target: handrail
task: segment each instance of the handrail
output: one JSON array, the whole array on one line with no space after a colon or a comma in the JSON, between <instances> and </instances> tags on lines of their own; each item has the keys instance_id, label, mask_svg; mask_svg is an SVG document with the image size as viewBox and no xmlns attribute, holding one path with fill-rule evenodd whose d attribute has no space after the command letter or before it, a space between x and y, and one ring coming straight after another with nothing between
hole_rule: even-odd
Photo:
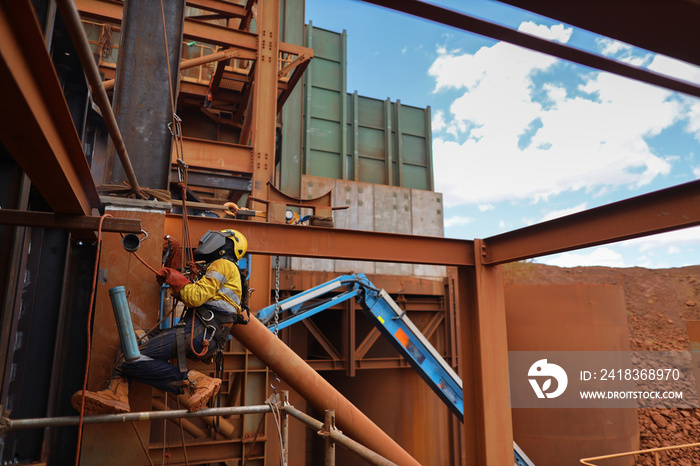
<instances>
[{"instance_id":1,"label":"handrail","mask_svg":"<svg viewBox=\"0 0 700 466\"><path fill-rule=\"evenodd\" d=\"M292 405L284 404L280 409L305 424L320 435L329 437L332 441L341 445L374 465L383 466L396 466L395 464L357 442L346 436L339 430L326 430L324 423L317 420L296 409Z\"/></svg>"},{"instance_id":2,"label":"handrail","mask_svg":"<svg viewBox=\"0 0 700 466\"><path fill-rule=\"evenodd\" d=\"M650 449L633 451L587 458L580 459L580 463L583 465L592 466L599 466L595 464L589 462L594 461L624 457L629 456L634 456L643 454L654 453L657 466L659 465L659 461L658 452L679 449L700 447L700 443L694 443L690 444L686 444L665 447L661 447Z\"/></svg>"},{"instance_id":3,"label":"handrail","mask_svg":"<svg viewBox=\"0 0 700 466\"><path fill-rule=\"evenodd\" d=\"M269 405L255 405L251 406L224 407L203 409L196 412L190 412L185 409L178 410L134 412L118 414L87 415L83 417L83 424L92 424L118 422L165 420L184 418L254 414L272 412L273 408ZM10 430L14 430L49 427L70 426L79 424L79 416L71 416L40 418L18 419L10 419L3 416L0 420L0 434Z\"/></svg>"}]
</instances>

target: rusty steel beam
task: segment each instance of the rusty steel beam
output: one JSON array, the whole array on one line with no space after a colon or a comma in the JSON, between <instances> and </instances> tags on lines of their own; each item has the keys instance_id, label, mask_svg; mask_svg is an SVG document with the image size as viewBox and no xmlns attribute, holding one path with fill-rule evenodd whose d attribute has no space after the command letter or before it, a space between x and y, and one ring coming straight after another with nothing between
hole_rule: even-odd
<instances>
[{"instance_id":1,"label":"rusty steel beam","mask_svg":"<svg viewBox=\"0 0 700 466\"><path fill-rule=\"evenodd\" d=\"M617 202L538 224L490 237L484 240L484 249L481 253L484 264L498 264L526 259L656 234L693 226L700 225L700 181L695 181Z\"/></svg>"},{"instance_id":2,"label":"rusty steel beam","mask_svg":"<svg viewBox=\"0 0 700 466\"><path fill-rule=\"evenodd\" d=\"M345 398L329 383L307 364L292 350L252 315L247 326L232 326L231 333L234 337L271 369L284 381L319 411L335 409L338 426L349 437L395 463L403 465L418 465L419 463L391 438Z\"/></svg>"},{"instance_id":3,"label":"rusty steel beam","mask_svg":"<svg viewBox=\"0 0 700 466\"><path fill-rule=\"evenodd\" d=\"M458 311L462 330L461 341L461 368L463 385L464 421L464 448L467 464L494 465L505 465L513 462L513 433L509 395L508 352L506 328L505 302L502 275L499 267L483 264L481 255L476 255L477 264L473 267L458 267L458 281L460 301ZM474 244L475 251L481 251L482 241L477 239Z\"/></svg>"},{"instance_id":4,"label":"rusty steel beam","mask_svg":"<svg viewBox=\"0 0 700 466\"><path fill-rule=\"evenodd\" d=\"M71 115L30 2L23 0L0 2L0 88L2 92L0 107L4 122L0 125L0 141L30 179L55 212L68 214L91 215L93 209L102 206Z\"/></svg>"},{"instance_id":5,"label":"rusty steel beam","mask_svg":"<svg viewBox=\"0 0 700 466\"><path fill-rule=\"evenodd\" d=\"M362 0L366 2L381 6L486 37L506 42L576 63L612 73L646 83L700 98L700 87L692 83L673 78L611 59L562 44L544 39L474 17L461 12L431 4L418 0L405 0L398 2L391 0Z\"/></svg>"},{"instance_id":6,"label":"rusty steel beam","mask_svg":"<svg viewBox=\"0 0 700 466\"><path fill-rule=\"evenodd\" d=\"M58 229L74 231L82 230L93 231L97 231L101 217L93 216L88 216L57 214L45 212L12 210L8 209L0 209L0 224ZM107 232L133 233L137 234L142 232L141 221L138 219L133 219L110 217L105 217L102 226L102 231Z\"/></svg>"},{"instance_id":7,"label":"rusty steel beam","mask_svg":"<svg viewBox=\"0 0 700 466\"><path fill-rule=\"evenodd\" d=\"M184 36L185 40L195 40L228 48L235 47L250 51L258 51L257 34L208 23L185 17ZM122 19L122 3L111 0L75 0L76 6L81 15L99 20L120 24ZM305 55L313 58L313 50L302 46L283 42L279 42L279 51L296 55Z\"/></svg>"},{"instance_id":8,"label":"rusty steel beam","mask_svg":"<svg viewBox=\"0 0 700 466\"><path fill-rule=\"evenodd\" d=\"M221 230L229 228L241 231L248 239L249 251L254 254L320 258L330 258L352 260L440 265L474 265L473 241L435 237L305 226L297 226L226 219L199 217L189 217L188 222L192 246L196 248L196 242L209 230ZM180 238L182 229L182 216L168 213L165 220L165 233Z\"/></svg>"},{"instance_id":9,"label":"rusty steel beam","mask_svg":"<svg viewBox=\"0 0 700 466\"><path fill-rule=\"evenodd\" d=\"M236 47L248 50L257 51L257 35L252 33L204 22L189 18L185 18L184 31L184 38L188 40L195 40L211 44L229 47ZM118 24L121 24L123 3L107 0L74 0L80 14L91 18Z\"/></svg>"},{"instance_id":10,"label":"rusty steel beam","mask_svg":"<svg viewBox=\"0 0 700 466\"><path fill-rule=\"evenodd\" d=\"M186 0L187 7L191 7L203 9L228 17L233 17L244 18L249 11L244 7L227 1L217 0Z\"/></svg>"}]
</instances>

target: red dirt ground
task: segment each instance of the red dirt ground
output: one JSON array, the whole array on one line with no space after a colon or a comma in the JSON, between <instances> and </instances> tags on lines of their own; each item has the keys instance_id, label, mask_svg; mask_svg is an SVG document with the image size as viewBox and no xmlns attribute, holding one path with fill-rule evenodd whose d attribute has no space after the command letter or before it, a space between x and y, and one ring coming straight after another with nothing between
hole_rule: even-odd
<instances>
[{"instance_id":1,"label":"red dirt ground","mask_svg":"<svg viewBox=\"0 0 700 466\"><path fill-rule=\"evenodd\" d=\"M687 321L700 320L700 266L666 269L583 267L566 269L538 264L522 264L506 270L506 281L549 283L575 281L582 283L620 283L624 288L631 351L689 351L690 347L687 329ZM700 442L700 409L639 409L640 447L645 449ZM686 466L700 465L700 448L660 453L660 464ZM651 454L637 457L637 465L650 466L655 464Z\"/></svg>"}]
</instances>

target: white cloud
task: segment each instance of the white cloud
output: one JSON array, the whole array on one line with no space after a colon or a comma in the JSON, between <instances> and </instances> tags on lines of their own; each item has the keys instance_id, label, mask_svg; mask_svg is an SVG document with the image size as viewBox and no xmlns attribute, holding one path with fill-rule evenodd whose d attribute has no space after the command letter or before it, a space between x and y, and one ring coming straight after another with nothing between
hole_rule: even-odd
<instances>
[{"instance_id":1,"label":"white cloud","mask_svg":"<svg viewBox=\"0 0 700 466\"><path fill-rule=\"evenodd\" d=\"M552 211L546 214L539 222L543 222L557 218L562 217L583 211L587 208L587 204L585 202L577 205L571 208L567 209Z\"/></svg>"},{"instance_id":2,"label":"white cloud","mask_svg":"<svg viewBox=\"0 0 700 466\"><path fill-rule=\"evenodd\" d=\"M568 42L573 32L573 28L567 28L562 24L555 25L550 28L544 25L539 25L531 21L520 23L518 30L525 33L540 37L544 39L566 43Z\"/></svg>"},{"instance_id":3,"label":"white cloud","mask_svg":"<svg viewBox=\"0 0 700 466\"><path fill-rule=\"evenodd\" d=\"M671 92L606 73L581 71L582 83L576 91L552 83L544 84L537 76L542 73L551 73L569 66L551 57L522 49L505 43L498 43L490 47L483 47L473 54L442 50L428 72L435 80L435 92L456 91L461 94L442 115L444 132L434 131L433 147L436 190L443 192L446 205L493 203L506 200L545 200L550 196L569 191L583 190L600 192L622 186L638 187L647 186L656 178L670 173L672 163L663 156L652 151L644 138L656 135L679 120L682 108L678 100L670 99ZM698 103L696 125L692 127L700 141L700 105ZM567 38L557 27L548 28L552 37ZM529 25L523 27L543 32L542 26ZM533 129L533 121L540 124Z\"/></svg>"},{"instance_id":4,"label":"white cloud","mask_svg":"<svg viewBox=\"0 0 700 466\"><path fill-rule=\"evenodd\" d=\"M591 251L577 252L568 252L542 258L537 260L537 262L560 267L595 266L620 267L624 267L625 263L622 255L607 247L604 246L595 248Z\"/></svg>"},{"instance_id":5,"label":"white cloud","mask_svg":"<svg viewBox=\"0 0 700 466\"><path fill-rule=\"evenodd\" d=\"M690 248L700 252L700 227L692 227L661 234L653 235L621 242L618 244L631 248L635 248L641 252L656 251L668 251L674 249L688 250Z\"/></svg>"},{"instance_id":6,"label":"white cloud","mask_svg":"<svg viewBox=\"0 0 700 466\"><path fill-rule=\"evenodd\" d=\"M494 209L496 207L492 204L480 204L478 207L478 208L480 212L484 212L489 211Z\"/></svg>"},{"instance_id":7,"label":"white cloud","mask_svg":"<svg viewBox=\"0 0 700 466\"><path fill-rule=\"evenodd\" d=\"M431 124L432 130L438 132L447 127L444 117L444 112L441 110L437 110L433 115Z\"/></svg>"},{"instance_id":8,"label":"white cloud","mask_svg":"<svg viewBox=\"0 0 700 466\"><path fill-rule=\"evenodd\" d=\"M463 226L474 221L473 218L458 216L454 216L444 220L444 228L448 228L456 226Z\"/></svg>"},{"instance_id":9,"label":"white cloud","mask_svg":"<svg viewBox=\"0 0 700 466\"><path fill-rule=\"evenodd\" d=\"M649 69L653 71L675 77L679 79L697 84L700 84L700 67L678 60L661 55L656 55L649 65Z\"/></svg>"},{"instance_id":10,"label":"white cloud","mask_svg":"<svg viewBox=\"0 0 700 466\"><path fill-rule=\"evenodd\" d=\"M596 40L596 44L600 49L602 54L608 56L615 57L617 60L628 63L634 66L642 66L648 63L652 56L652 54L647 54L639 55L631 45L608 38L600 38Z\"/></svg>"},{"instance_id":11,"label":"white cloud","mask_svg":"<svg viewBox=\"0 0 700 466\"><path fill-rule=\"evenodd\" d=\"M629 45L619 41L607 38L600 38L596 40L596 43L600 49L602 54L608 56L614 56L622 52L628 52L632 50L632 47Z\"/></svg>"}]
</instances>

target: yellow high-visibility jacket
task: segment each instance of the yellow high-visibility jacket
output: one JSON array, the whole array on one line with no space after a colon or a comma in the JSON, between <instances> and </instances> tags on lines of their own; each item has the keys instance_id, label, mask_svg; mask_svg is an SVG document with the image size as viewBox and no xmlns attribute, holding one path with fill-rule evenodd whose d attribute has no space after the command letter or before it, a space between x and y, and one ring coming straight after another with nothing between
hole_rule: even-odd
<instances>
[{"instance_id":1,"label":"yellow high-visibility jacket","mask_svg":"<svg viewBox=\"0 0 700 466\"><path fill-rule=\"evenodd\" d=\"M241 306L242 287L240 273L236 264L226 259L217 259L208 267L204 276L196 282L186 285L180 290L179 297L187 307L198 307L208 303L206 307L216 312L235 315L240 312Z\"/></svg>"}]
</instances>

